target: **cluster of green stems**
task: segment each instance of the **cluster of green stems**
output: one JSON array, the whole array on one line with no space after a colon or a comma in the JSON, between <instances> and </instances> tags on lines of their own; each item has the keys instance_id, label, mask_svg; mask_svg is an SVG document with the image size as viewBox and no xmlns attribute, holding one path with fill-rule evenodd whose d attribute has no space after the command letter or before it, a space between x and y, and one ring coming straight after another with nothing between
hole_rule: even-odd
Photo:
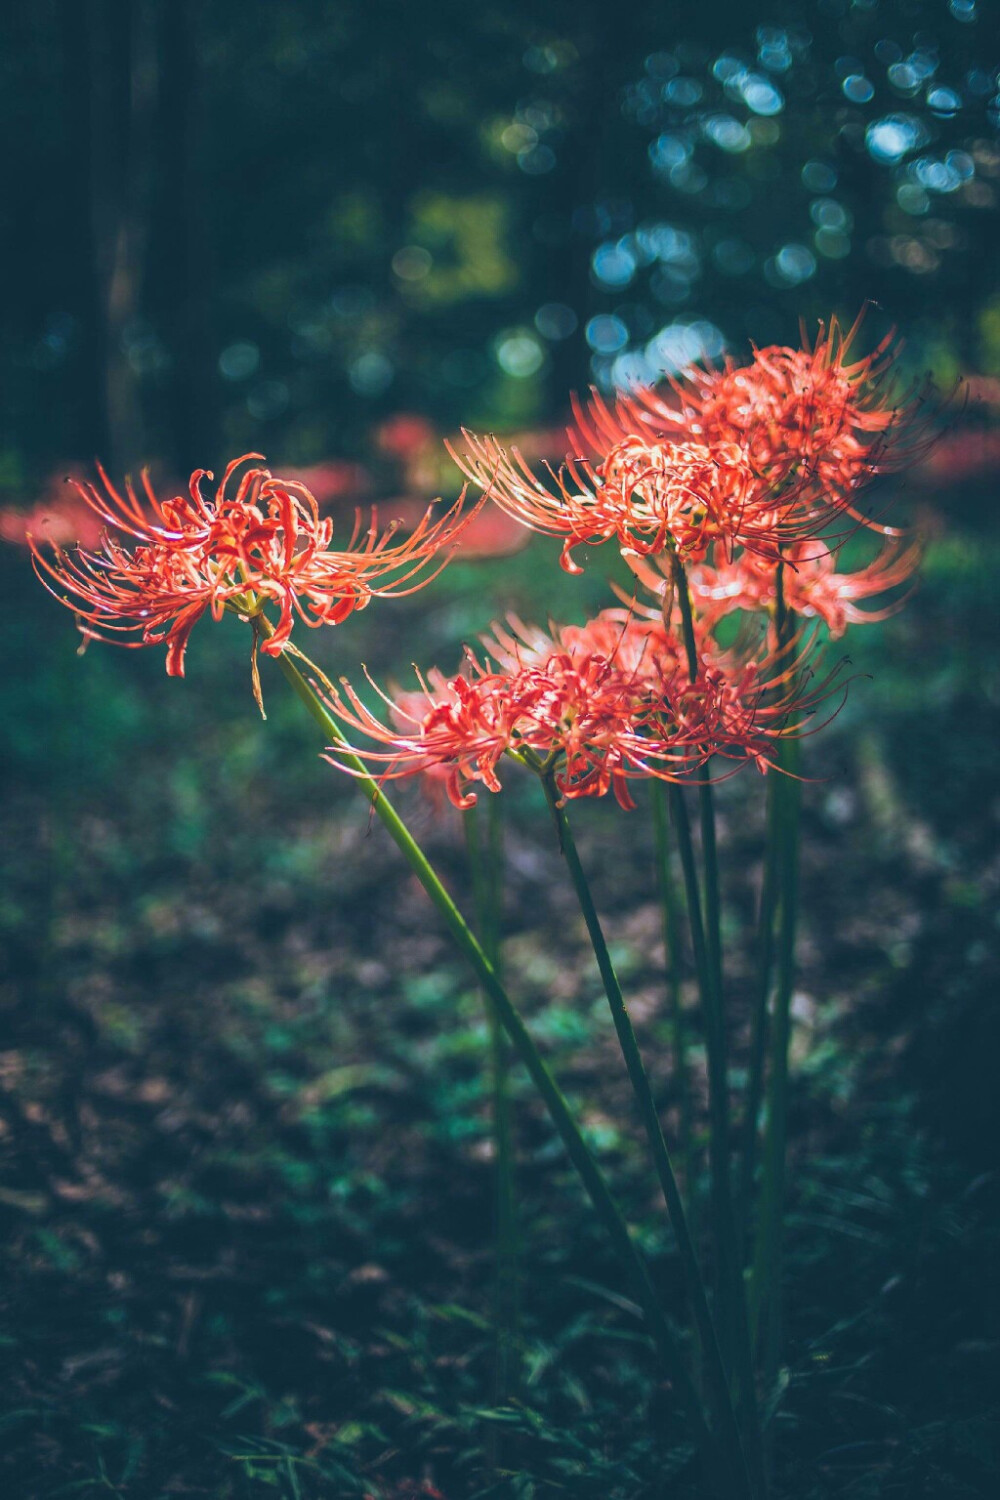
<instances>
[{"instance_id":1,"label":"cluster of green stems","mask_svg":"<svg viewBox=\"0 0 1000 1500\"><path fill-rule=\"evenodd\" d=\"M706 1488L722 1500L764 1500L767 1484L761 1410L767 1408L780 1357L780 1290L788 1051L795 937L798 795L796 742L781 742L781 775L769 777L769 839L762 895L750 1073L744 1110L739 1180L734 1193L719 881L713 788L707 776L698 783L701 870L683 786L653 782L653 812L670 988L670 1022L683 1189L666 1143L656 1102L555 776L556 766L525 749L511 754L538 775L589 936L677 1247L693 1343L686 1349L660 1300L640 1250L566 1099L508 993L501 976L502 840L496 797L487 799L486 832L474 808L465 817L475 911L475 932L380 785L346 743L315 682L324 675L292 646L276 659L289 685L359 786L433 904L476 977L487 1007L495 1158L497 1251L494 1327L493 1400L500 1406L516 1393L519 1336L517 1245L508 1071L511 1053L524 1065L609 1238L700 1456ZM713 1273L710 1290L701 1269L695 1226L698 1179L687 1024L681 1001L682 929L685 910L704 1027L709 1099L709 1216ZM682 562L674 553L672 578L692 680L699 668L690 600ZM747 1273L758 1134L766 1074L767 1102L759 1214ZM257 638L274 632L256 599L244 601ZM787 639L791 624L781 607L779 570L778 640ZM674 880L671 842L675 843L683 877L680 890ZM773 968L777 973L773 1022L767 1026ZM500 1462L496 1436L488 1440L490 1462Z\"/></svg>"}]
</instances>

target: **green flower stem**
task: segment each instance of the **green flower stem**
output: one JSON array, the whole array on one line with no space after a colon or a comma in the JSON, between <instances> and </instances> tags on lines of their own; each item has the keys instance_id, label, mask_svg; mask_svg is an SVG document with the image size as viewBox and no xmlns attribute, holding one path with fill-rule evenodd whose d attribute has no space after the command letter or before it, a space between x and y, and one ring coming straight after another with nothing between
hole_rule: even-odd
<instances>
[{"instance_id":1,"label":"green flower stem","mask_svg":"<svg viewBox=\"0 0 1000 1500\"><path fill-rule=\"evenodd\" d=\"M721 1006L722 1000L721 905L720 904L714 796L711 784L706 781L699 784L699 803L703 858L705 869L705 933L714 982ZM681 612L682 630L691 681L695 681L699 668L699 663L690 593L682 560L674 549L670 554L673 585Z\"/></svg>"},{"instance_id":2,"label":"green flower stem","mask_svg":"<svg viewBox=\"0 0 1000 1500\"><path fill-rule=\"evenodd\" d=\"M683 791L678 785L670 788L670 804L685 883L688 911L699 991L705 1021L709 1084L709 1144L711 1203L716 1255L715 1282L723 1348L729 1353L736 1316L733 1290L737 1269L731 1198L729 1189L728 1114L724 1107L725 1073L720 1067L719 1029L719 1010L703 924L701 898L689 816Z\"/></svg>"},{"instance_id":3,"label":"green flower stem","mask_svg":"<svg viewBox=\"0 0 1000 1500\"><path fill-rule=\"evenodd\" d=\"M779 769L784 772L775 788L775 844L780 918L777 941L777 975L771 1041L763 1161L763 1179L751 1284L751 1326L755 1345L759 1343L765 1384L772 1388L780 1363L782 1330L781 1287L783 1268L783 1227L786 1175L789 1056L798 905L801 798L801 743L797 738L779 741ZM794 639L795 617L785 604L781 564L777 570L775 625L779 646L790 648Z\"/></svg>"},{"instance_id":4,"label":"green flower stem","mask_svg":"<svg viewBox=\"0 0 1000 1500\"><path fill-rule=\"evenodd\" d=\"M714 1225L717 1243L717 1278L723 1346L728 1351L739 1317L737 1308L739 1269L730 1185L728 1076L718 929L719 912L717 863L713 803L703 795L712 791L710 785L699 786L703 853L705 864L705 899L703 908L686 803L681 788L671 787L671 802L685 882L701 1001L705 1017L709 1083L710 1121L710 1160ZM674 589L680 608L690 678L695 681L699 667L690 596L683 564L676 552L671 553Z\"/></svg>"},{"instance_id":5,"label":"green flower stem","mask_svg":"<svg viewBox=\"0 0 1000 1500\"><path fill-rule=\"evenodd\" d=\"M494 1302L494 1360L493 1403L499 1406L506 1402L517 1387L516 1370L519 1333L518 1261L510 1098L508 1083L509 1065L508 1048L495 1006L487 995L486 1004L489 1044L495 1171L496 1280ZM482 840L480 830L481 807L469 808L463 815L480 940L493 969L500 975L500 932L503 896L503 865L502 826L499 798L490 796L486 804L487 838ZM494 1440L493 1464L499 1464L498 1429L491 1427L487 1436Z\"/></svg>"},{"instance_id":6,"label":"green flower stem","mask_svg":"<svg viewBox=\"0 0 1000 1500\"><path fill-rule=\"evenodd\" d=\"M707 1014L712 1008L712 979L704 930L701 896L688 811L682 787L671 783L668 794L668 801L671 820L676 836L681 863L699 994L703 1009Z\"/></svg>"},{"instance_id":7,"label":"green flower stem","mask_svg":"<svg viewBox=\"0 0 1000 1500\"><path fill-rule=\"evenodd\" d=\"M775 775L768 778L764 876L757 930L757 982L752 1019L750 1063L743 1124L740 1188L740 1221L745 1229L749 1226L753 1194L760 1109L762 1101L768 1032L768 1010L774 962L775 928L779 906L781 823L781 775ZM786 606L783 582L784 564L779 562L776 569L774 621L779 651L788 641L794 625Z\"/></svg>"},{"instance_id":8,"label":"green flower stem","mask_svg":"<svg viewBox=\"0 0 1000 1500\"><path fill-rule=\"evenodd\" d=\"M661 1308L647 1270L604 1177L586 1143L562 1093L483 950L426 857L362 761L347 749L337 724L286 649L277 661L289 684L354 777L428 895L492 1003L511 1042L539 1092L569 1156L614 1247L623 1271L628 1275L657 1350L692 1425L693 1434L709 1465L713 1462L713 1443L701 1405L688 1375L677 1341ZM738 1487L733 1495L746 1493Z\"/></svg>"},{"instance_id":9,"label":"green flower stem","mask_svg":"<svg viewBox=\"0 0 1000 1500\"><path fill-rule=\"evenodd\" d=\"M591 940L628 1074L638 1106L679 1250L686 1291L706 1358L716 1422L733 1462L741 1470L748 1490L750 1485L739 1428L692 1238L647 1074L565 809L562 805L551 772L541 778L559 836L559 841Z\"/></svg>"},{"instance_id":10,"label":"green flower stem","mask_svg":"<svg viewBox=\"0 0 1000 1500\"><path fill-rule=\"evenodd\" d=\"M763 1493L764 1477L746 1294L742 1270L741 1235L735 1218L730 1173L730 1129L727 1052L721 942L721 907L713 788L707 781L699 783L700 820L704 866L705 918L701 934L694 938L698 881L688 817L682 791L678 788L671 804L675 812L694 940L700 943L702 957L698 967L706 1026L710 1111L710 1155L712 1206L718 1263L716 1283L719 1290L719 1323L724 1355L732 1362L736 1376L736 1399L754 1477ZM680 610L689 674L693 684L698 675L699 662L690 594L683 563L675 550L670 553L673 584Z\"/></svg>"},{"instance_id":11,"label":"green flower stem","mask_svg":"<svg viewBox=\"0 0 1000 1500\"><path fill-rule=\"evenodd\" d=\"M783 1257L783 1222L786 1168L788 1072L798 899L800 784L795 778L800 760L800 744L791 739L780 746L780 767L790 774L782 777L777 792L780 803L778 818L780 902L780 918L777 946L777 978L771 1040L763 1164L763 1181L754 1257L751 1297L751 1321L755 1341L761 1341L764 1378L770 1387L777 1375L780 1353L781 1325L780 1295Z\"/></svg>"},{"instance_id":12,"label":"green flower stem","mask_svg":"<svg viewBox=\"0 0 1000 1500\"><path fill-rule=\"evenodd\" d=\"M712 975L703 926L699 885L690 822L682 787L670 786L669 802L685 883L689 919L700 998L705 1016L709 1079L709 1136L711 1203L716 1254L715 1281L720 1341L724 1332L730 1336L722 1345L724 1359L736 1368L735 1394L746 1451L758 1494L766 1493L759 1422L754 1385L750 1335L729 1180L728 1121L719 1108L718 1055L711 1038L716 1011Z\"/></svg>"},{"instance_id":13,"label":"green flower stem","mask_svg":"<svg viewBox=\"0 0 1000 1500\"><path fill-rule=\"evenodd\" d=\"M768 1009L774 961L775 927L778 905L778 810L780 777L772 774L767 781L767 827L764 874L758 918L756 987L753 999L749 1066L742 1124L742 1140L738 1205L738 1222L744 1234L748 1235L751 1222L759 1121L763 1092L768 1030Z\"/></svg>"},{"instance_id":14,"label":"green flower stem","mask_svg":"<svg viewBox=\"0 0 1000 1500\"><path fill-rule=\"evenodd\" d=\"M693 1152L689 1066L686 1029L682 1008L681 963L681 917L680 900L672 871L667 804L663 783L654 777L651 788L657 873L660 889L664 942L668 974L668 991L673 1074L679 1121L679 1163L687 1193L687 1209L692 1238L696 1238L695 1222L695 1183L696 1173Z\"/></svg>"}]
</instances>

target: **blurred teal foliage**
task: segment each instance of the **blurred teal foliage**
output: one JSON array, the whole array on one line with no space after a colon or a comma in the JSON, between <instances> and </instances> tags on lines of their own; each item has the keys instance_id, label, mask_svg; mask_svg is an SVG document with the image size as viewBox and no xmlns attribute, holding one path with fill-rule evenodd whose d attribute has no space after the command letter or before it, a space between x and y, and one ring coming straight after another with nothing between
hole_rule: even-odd
<instances>
[{"instance_id":1,"label":"blurred teal foliage","mask_svg":"<svg viewBox=\"0 0 1000 1500\"><path fill-rule=\"evenodd\" d=\"M867 299L905 330L916 360L949 381L961 371L1000 375L1000 310L992 266L1000 207L1000 19L987 0L824 0L750 8L725 1L682 15L641 0L622 15L595 0L418 5L256 0L96 0L86 7L44 0L0 18L0 119L19 146L0 165L0 222L9 294L0 306L0 477L22 496L55 466L101 453L115 470L154 459L176 474L254 446L282 465L360 454L371 422L404 409L448 427L464 421L501 429L560 417L572 385L626 383L731 347L795 338L800 317L854 316Z\"/></svg>"}]
</instances>

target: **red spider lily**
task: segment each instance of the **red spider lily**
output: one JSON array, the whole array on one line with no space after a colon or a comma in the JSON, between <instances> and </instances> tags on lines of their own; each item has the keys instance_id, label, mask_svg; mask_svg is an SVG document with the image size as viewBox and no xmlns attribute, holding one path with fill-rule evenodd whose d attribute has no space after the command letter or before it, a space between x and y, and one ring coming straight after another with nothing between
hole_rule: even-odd
<instances>
[{"instance_id":1,"label":"red spider lily","mask_svg":"<svg viewBox=\"0 0 1000 1500\"><path fill-rule=\"evenodd\" d=\"M836 639L842 636L850 624L874 623L893 615L905 603L906 594L876 609L863 609L857 602L896 589L912 577L921 557L921 545L917 540L907 545L893 538L873 561L853 572L837 572L837 555L817 539L790 543L785 550L781 589L786 609L804 618L822 620ZM725 556L693 567L688 574L688 586L698 618L705 629L711 631L723 617L735 611L775 613L778 589L777 569L753 554L742 552L731 558ZM668 595L673 585L669 569L634 560L631 567L642 584L661 597Z\"/></svg>"},{"instance_id":2,"label":"red spider lily","mask_svg":"<svg viewBox=\"0 0 1000 1500\"><path fill-rule=\"evenodd\" d=\"M346 681L326 701L350 733L361 733L383 749L349 749L390 779L418 774L443 781L450 800L461 809L475 803L474 782L499 791L498 765L505 753L552 777L561 798L600 796L611 790L624 808L634 807L628 784L635 779L688 780L715 755L765 768L772 764L774 741L784 734L801 734L805 717L830 691L832 678L811 689L787 650L757 662L705 648L696 678L692 682L682 648L658 619L638 619L612 609L584 627L552 627L550 634L512 621L510 629L496 626L487 646L501 670L468 653L464 674L449 679L436 672L420 680L420 692L391 697L376 690L388 706L395 727L387 729ZM333 746L327 758L345 770L340 751Z\"/></svg>"},{"instance_id":3,"label":"red spider lily","mask_svg":"<svg viewBox=\"0 0 1000 1500\"><path fill-rule=\"evenodd\" d=\"M129 479L121 494L99 467L102 486L75 484L81 496L109 529L97 550L68 552L57 546L51 558L29 537L38 573L52 593L76 613L86 636L106 640L105 631L140 637L120 644L141 646L166 642L168 675L183 675L185 650L192 628L207 610L217 620L227 607L252 618L271 602L280 610L276 628L260 649L275 656L287 646L296 614L309 626L341 623L353 610L365 607L373 597L400 596L421 587L445 565L437 554L453 546L469 516L463 515L465 493L436 521L429 508L410 535L396 542L397 524L379 531L374 510L369 527L362 532L360 513L345 551L332 550L333 520L321 517L315 497L301 482L273 477L266 468L252 466L236 479L236 469L262 457L250 453L230 463L213 497L202 493L203 482L214 478L208 470L194 471L187 493L160 501L143 473L141 500Z\"/></svg>"},{"instance_id":4,"label":"red spider lily","mask_svg":"<svg viewBox=\"0 0 1000 1500\"><path fill-rule=\"evenodd\" d=\"M716 444L711 450L701 442L651 439L648 421L638 421L630 428L617 422L608 408L595 396L593 411L600 419L592 424L577 410L592 458L569 456L559 469L547 465L548 486L536 477L516 447L507 452L495 439L464 432L468 451L449 450L465 476L491 496L503 510L530 529L563 539L562 566L569 572L581 571L571 555L576 547L616 540L624 553L645 557L675 549L688 560L702 557L713 540L746 547L777 558L783 540L802 531L795 517L795 494L789 494L779 506L769 486L760 480L735 443Z\"/></svg>"},{"instance_id":5,"label":"red spider lily","mask_svg":"<svg viewBox=\"0 0 1000 1500\"><path fill-rule=\"evenodd\" d=\"M906 546L893 538L873 561L852 572L837 572L837 556L820 543L807 541L793 545L787 550L781 588L787 609L807 619L822 619L834 638L842 637L849 625L878 622L892 616L905 602L906 594L872 610L860 607L858 602L897 588L911 578L920 561L921 547L918 541ZM760 565L760 560L744 553L734 560L722 560L717 568L705 566L693 570L689 581L694 602L708 625L733 609L773 611L777 597L777 570Z\"/></svg>"},{"instance_id":6,"label":"red spider lily","mask_svg":"<svg viewBox=\"0 0 1000 1500\"><path fill-rule=\"evenodd\" d=\"M821 324L815 343L797 348L779 345L757 350L751 363L742 367L727 359L722 369L695 369L682 381L670 381L677 406L651 391L640 390L621 400L623 420L655 437L684 436L709 445L738 444L757 475L779 493L791 485L803 503L843 511L864 524L871 523L853 507L853 498L870 478L915 457L920 447L913 420L918 404L911 395L901 395L891 376L896 352L890 332L869 355L853 358L851 352L865 313L846 331L834 317L828 327Z\"/></svg>"},{"instance_id":7,"label":"red spider lily","mask_svg":"<svg viewBox=\"0 0 1000 1500\"><path fill-rule=\"evenodd\" d=\"M473 776L450 761L449 750L462 732L471 737L466 741L480 778L492 791L501 789L494 772L496 763L505 750L506 742L500 723L492 721L490 715L499 703L477 703L465 678L448 679L436 668L432 668L421 680L420 689L398 692L391 698L385 697L391 720L401 736L412 734L412 726L420 724L425 732L427 756L426 764L413 770L422 772L423 785L434 807L440 811L443 793L457 808L472 806L476 799L463 797L461 786ZM474 726L473 719L480 709L478 723ZM366 712L357 701L358 712Z\"/></svg>"},{"instance_id":8,"label":"red spider lily","mask_svg":"<svg viewBox=\"0 0 1000 1500\"><path fill-rule=\"evenodd\" d=\"M557 649L576 661L594 656L608 661L637 685L654 688L687 665L681 641L672 632L668 633L659 617L647 619L628 610L611 608L602 611L582 626L552 626L549 633L539 627L526 625L513 615L508 616L508 628L494 624L492 635L483 637L483 644L490 657L510 674L526 666L543 666Z\"/></svg>"},{"instance_id":9,"label":"red spider lily","mask_svg":"<svg viewBox=\"0 0 1000 1500\"><path fill-rule=\"evenodd\" d=\"M346 726L387 747L387 751L355 750L364 760L384 765L383 779L423 774L430 782L442 782L451 803L463 810L474 805L477 797L467 789L477 780L494 792L502 789L495 768L512 743L511 707L503 676L492 674L470 655L467 662L469 675L446 678L436 669L420 679L420 690L401 693L393 699L375 687L397 727L389 730L363 703L349 682L343 680L343 694L328 689L325 701ZM336 746L327 754L332 763L346 769L338 759Z\"/></svg>"},{"instance_id":10,"label":"red spider lily","mask_svg":"<svg viewBox=\"0 0 1000 1500\"><path fill-rule=\"evenodd\" d=\"M676 746L669 736L657 743L664 730L683 731L675 744L698 745L702 763L716 755L740 761L752 759L762 771L771 764L774 739L801 734L807 717L836 689L840 667L816 681L818 654L800 631L793 639L766 651L721 648L704 618L694 618L697 664L694 681L680 629L666 626L660 611L633 606L628 609L607 609L581 627L553 626L550 635L511 616L509 631L495 625L483 644L510 674L531 665L547 670L555 652L581 665L595 659L610 663L627 683L636 705L634 724L650 763L646 774L663 775L656 767L664 742Z\"/></svg>"}]
</instances>

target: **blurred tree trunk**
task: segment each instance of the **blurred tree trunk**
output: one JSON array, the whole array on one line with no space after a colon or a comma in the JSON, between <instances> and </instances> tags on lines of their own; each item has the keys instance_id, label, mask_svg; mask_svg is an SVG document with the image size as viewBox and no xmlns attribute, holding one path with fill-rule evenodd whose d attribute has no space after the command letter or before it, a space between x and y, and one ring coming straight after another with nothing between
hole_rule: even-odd
<instances>
[{"instance_id":1,"label":"blurred tree trunk","mask_svg":"<svg viewBox=\"0 0 1000 1500\"><path fill-rule=\"evenodd\" d=\"M80 380L81 424L84 452L109 455L110 441L103 387L105 336L103 300L98 278L96 236L93 208L93 156L89 18L87 8L77 0L59 0L57 15L61 46L65 112L65 137L70 154L68 170L62 184L79 259L82 376Z\"/></svg>"},{"instance_id":2,"label":"blurred tree trunk","mask_svg":"<svg viewBox=\"0 0 1000 1500\"><path fill-rule=\"evenodd\" d=\"M109 462L117 473L143 458L145 431L136 374L129 359L129 344L135 341L141 298L149 213L151 140L158 82L155 0L90 0L86 7L86 50L81 60L88 73L91 219L97 300L102 322L98 340L101 387L103 394Z\"/></svg>"},{"instance_id":3,"label":"blurred tree trunk","mask_svg":"<svg viewBox=\"0 0 1000 1500\"><path fill-rule=\"evenodd\" d=\"M204 137L202 114L205 102L199 84L196 12L191 0L168 0L163 18L161 83L157 147L163 182L163 222L156 225L164 241L158 262L162 305L170 320L172 358L170 409L174 457L182 472L221 461L217 445L217 393L214 375L215 353L211 316L212 255L210 234L205 231L212 220L205 207L198 142Z\"/></svg>"}]
</instances>

